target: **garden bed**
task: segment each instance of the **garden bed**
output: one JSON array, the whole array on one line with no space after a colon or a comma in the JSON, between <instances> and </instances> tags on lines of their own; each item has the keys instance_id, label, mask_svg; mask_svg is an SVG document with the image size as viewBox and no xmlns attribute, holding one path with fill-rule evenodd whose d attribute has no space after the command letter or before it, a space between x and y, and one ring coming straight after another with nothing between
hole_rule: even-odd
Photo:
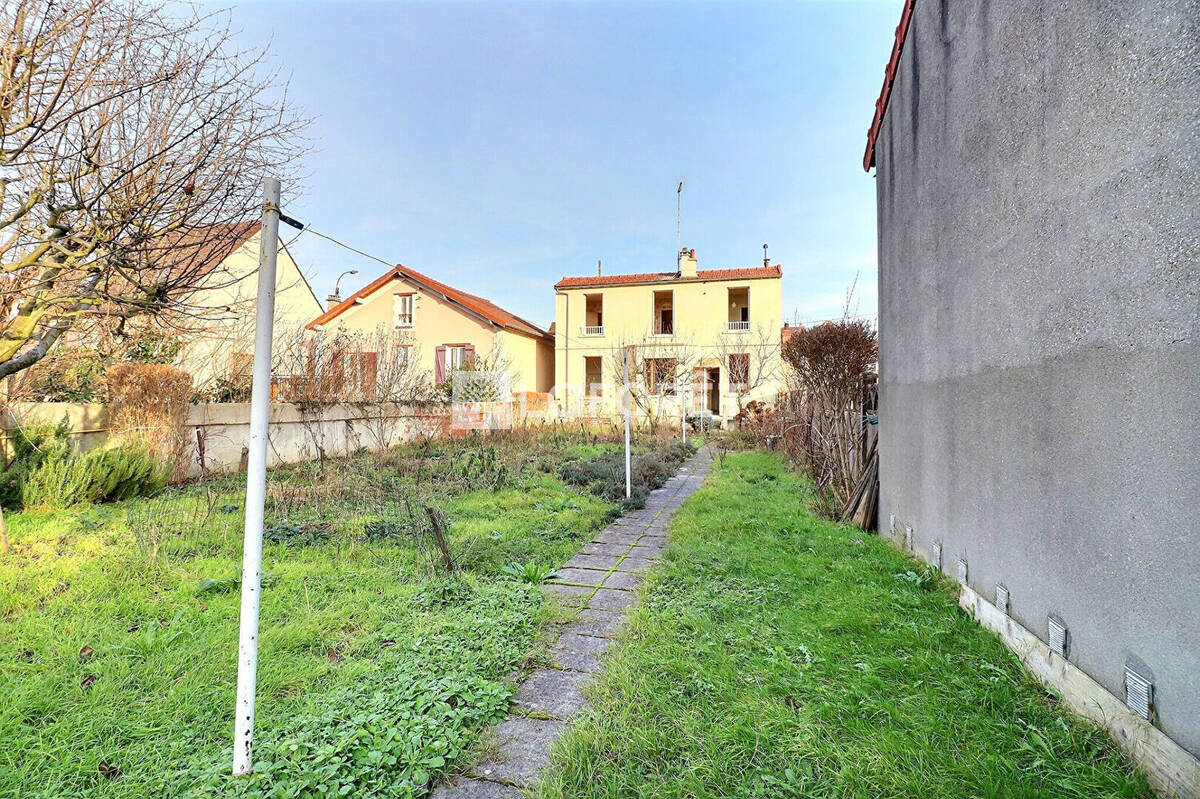
<instances>
[{"instance_id":1,"label":"garden bed","mask_svg":"<svg viewBox=\"0 0 1200 799\"><path fill-rule=\"evenodd\" d=\"M585 435L548 432L489 436L407 445L388 453L272 471L269 481L258 689L256 775L234 782L229 776L245 478L231 476L141 499L51 513L7 515L13 551L0 559L0 676L6 691L0 711L0 795L126 797L153 795L328 795L419 796L474 745L480 729L507 711L510 675L538 652L542 626L555 614L532 579L567 559L619 510L600 482L569 486L558 477L563 465L611 455L616 443ZM449 576L429 534L430 509L445 531L457 573ZM667 442L648 441L640 449L648 458L667 459Z\"/></svg>"}]
</instances>

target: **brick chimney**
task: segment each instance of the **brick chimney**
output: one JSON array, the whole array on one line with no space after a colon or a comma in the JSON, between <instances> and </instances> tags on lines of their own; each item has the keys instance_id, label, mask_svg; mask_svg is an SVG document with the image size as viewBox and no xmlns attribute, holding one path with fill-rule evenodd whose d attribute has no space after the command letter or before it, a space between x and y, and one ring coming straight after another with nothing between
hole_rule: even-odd
<instances>
[{"instance_id":1,"label":"brick chimney","mask_svg":"<svg viewBox=\"0 0 1200 799\"><path fill-rule=\"evenodd\" d=\"M685 248L680 251L678 264L680 276L686 278L694 278L697 274L697 262L695 250Z\"/></svg>"}]
</instances>

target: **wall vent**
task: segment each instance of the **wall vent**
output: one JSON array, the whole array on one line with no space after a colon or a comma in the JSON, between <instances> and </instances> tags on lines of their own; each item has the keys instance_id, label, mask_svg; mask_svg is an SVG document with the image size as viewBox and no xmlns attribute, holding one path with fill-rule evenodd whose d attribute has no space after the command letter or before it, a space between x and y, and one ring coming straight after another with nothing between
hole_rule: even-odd
<instances>
[{"instance_id":1,"label":"wall vent","mask_svg":"<svg viewBox=\"0 0 1200 799\"><path fill-rule=\"evenodd\" d=\"M1126 705L1132 710L1146 720L1150 720L1153 702L1153 682L1128 665L1125 669L1125 679Z\"/></svg>"},{"instance_id":2,"label":"wall vent","mask_svg":"<svg viewBox=\"0 0 1200 799\"><path fill-rule=\"evenodd\" d=\"M1048 617L1048 643L1051 650L1055 653L1065 658L1068 657L1070 643L1068 630L1064 622L1054 616Z\"/></svg>"},{"instance_id":3,"label":"wall vent","mask_svg":"<svg viewBox=\"0 0 1200 799\"><path fill-rule=\"evenodd\" d=\"M894 535L896 530L896 517L894 513L889 515L889 532Z\"/></svg>"},{"instance_id":4,"label":"wall vent","mask_svg":"<svg viewBox=\"0 0 1200 799\"><path fill-rule=\"evenodd\" d=\"M995 605L1005 615L1009 615L1009 602L1010 598L1008 588L1002 584L997 584L995 590Z\"/></svg>"},{"instance_id":5,"label":"wall vent","mask_svg":"<svg viewBox=\"0 0 1200 799\"><path fill-rule=\"evenodd\" d=\"M906 526L904 536L904 548L908 551L912 551L913 529L911 526Z\"/></svg>"},{"instance_id":6,"label":"wall vent","mask_svg":"<svg viewBox=\"0 0 1200 799\"><path fill-rule=\"evenodd\" d=\"M931 558L933 566L939 570L941 569L942 559L942 546L940 541L934 541L931 546Z\"/></svg>"},{"instance_id":7,"label":"wall vent","mask_svg":"<svg viewBox=\"0 0 1200 799\"><path fill-rule=\"evenodd\" d=\"M957 579L960 584L965 585L967 584L968 572L968 567L965 559L959 559L956 564L956 569Z\"/></svg>"}]
</instances>

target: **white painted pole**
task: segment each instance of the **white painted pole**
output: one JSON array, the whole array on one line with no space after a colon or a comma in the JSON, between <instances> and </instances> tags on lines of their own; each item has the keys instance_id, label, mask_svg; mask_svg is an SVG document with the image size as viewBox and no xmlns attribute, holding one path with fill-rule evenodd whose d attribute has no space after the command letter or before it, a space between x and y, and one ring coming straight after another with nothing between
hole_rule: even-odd
<instances>
[{"instance_id":1,"label":"white painted pole","mask_svg":"<svg viewBox=\"0 0 1200 799\"><path fill-rule=\"evenodd\" d=\"M259 260L256 326L254 351L242 572L233 776L242 776L252 772L252 754L258 650L262 560L263 528L264 523L271 381L272 346L278 241L280 182L274 178L266 178L263 183L264 197Z\"/></svg>"},{"instance_id":2,"label":"white painted pole","mask_svg":"<svg viewBox=\"0 0 1200 799\"><path fill-rule=\"evenodd\" d=\"M624 368L625 406L624 421L625 425L624 434L625 456L625 493L626 499L631 498L631 464L630 441L630 421L631 411L630 404L629 369L629 350L625 349L623 361Z\"/></svg>"},{"instance_id":3,"label":"white painted pole","mask_svg":"<svg viewBox=\"0 0 1200 799\"><path fill-rule=\"evenodd\" d=\"M681 405L681 427L682 443L687 444L686 421L686 410L689 403L690 395L690 385L686 394L682 390L678 393Z\"/></svg>"}]
</instances>

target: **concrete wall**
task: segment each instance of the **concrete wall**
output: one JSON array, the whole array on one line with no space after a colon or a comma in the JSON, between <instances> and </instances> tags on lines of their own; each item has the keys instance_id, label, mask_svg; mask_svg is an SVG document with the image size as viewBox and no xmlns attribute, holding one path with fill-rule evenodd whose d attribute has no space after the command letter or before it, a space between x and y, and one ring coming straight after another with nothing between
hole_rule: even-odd
<instances>
[{"instance_id":1,"label":"concrete wall","mask_svg":"<svg viewBox=\"0 0 1200 799\"><path fill-rule=\"evenodd\" d=\"M291 404L277 403L271 405L269 465L316 460L319 448L329 457L348 455L363 450L376 450L427 435L444 434L449 423L448 407L417 408L395 405L335 405L316 412L305 412ZM234 471L240 468L243 449L249 442L250 403L212 403L191 406L185 435L190 447L188 476ZM20 424L39 422L57 424L66 418L73 439L82 450L105 444L108 437L108 409L102 405L73 403L13 403L3 414L5 451L7 455L7 432Z\"/></svg>"},{"instance_id":2,"label":"concrete wall","mask_svg":"<svg viewBox=\"0 0 1200 799\"><path fill-rule=\"evenodd\" d=\"M1144 662L1153 674L1160 729L1194 755L1200 755L1200 434L1200 0L1126 0L1103 2L919 0L877 147L881 363L881 524L912 525L918 552L942 540L944 569L965 557L972 588L991 600L996 582L1009 586L1012 616L1045 639L1047 614L1057 613L1070 628L1070 661L1121 697L1125 662Z\"/></svg>"}]
</instances>

